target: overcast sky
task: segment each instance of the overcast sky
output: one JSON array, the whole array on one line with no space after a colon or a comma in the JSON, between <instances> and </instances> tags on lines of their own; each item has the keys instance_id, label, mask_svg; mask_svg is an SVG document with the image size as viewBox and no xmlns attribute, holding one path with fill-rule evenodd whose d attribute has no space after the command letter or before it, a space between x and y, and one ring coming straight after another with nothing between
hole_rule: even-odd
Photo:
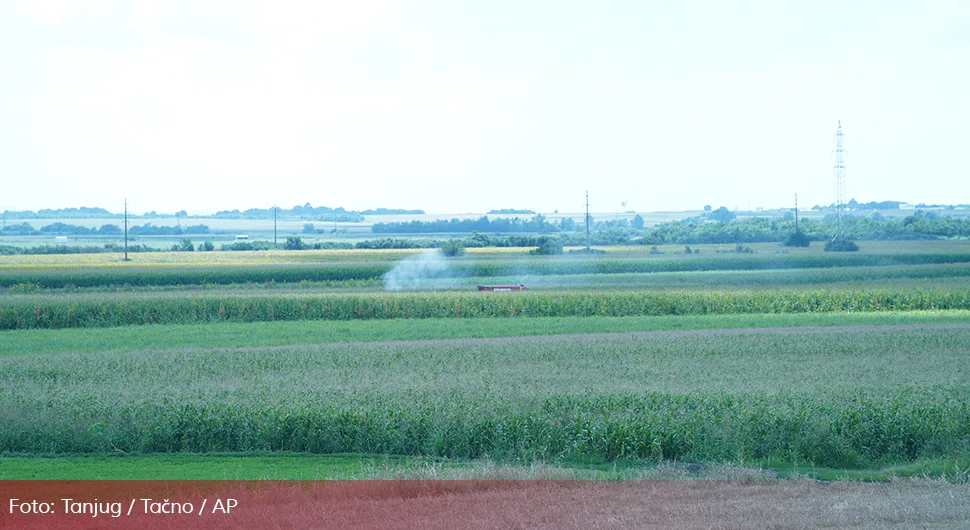
<instances>
[{"instance_id":1,"label":"overcast sky","mask_svg":"<svg viewBox=\"0 0 970 530\"><path fill-rule=\"evenodd\" d=\"M586 188L594 212L700 209L705 204L742 208L789 206L796 191L803 206L833 202L832 147L837 120L842 120L847 149L847 197L939 203L970 203L970 1L813 0L807 1L528 1L199 1L0 0L0 210L98 206L118 212L125 196L135 212L187 210L191 213L309 203L358 209L382 207L418 208L437 213L479 212L494 208L581 211Z\"/></svg>"}]
</instances>

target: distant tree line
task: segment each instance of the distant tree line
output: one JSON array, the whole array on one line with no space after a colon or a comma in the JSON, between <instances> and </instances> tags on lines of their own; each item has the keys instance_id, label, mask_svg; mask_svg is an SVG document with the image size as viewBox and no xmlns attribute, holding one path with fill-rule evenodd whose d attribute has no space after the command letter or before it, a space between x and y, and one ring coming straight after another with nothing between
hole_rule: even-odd
<instances>
[{"instance_id":1,"label":"distant tree line","mask_svg":"<svg viewBox=\"0 0 970 530\"><path fill-rule=\"evenodd\" d=\"M496 232L507 233L521 233L525 232L542 233L560 232L564 228L559 224L548 221L545 216L540 214L527 219L517 217L507 218L489 219L486 215L476 219L456 219L446 220L375 223L371 229L374 234L448 233Z\"/></svg>"},{"instance_id":2,"label":"distant tree line","mask_svg":"<svg viewBox=\"0 0 970 530\"><path fill-rule=\"evenodd\" d=\"M138 235L176 235L209 234L209 227L203 224L188 226L158 226L146 223L140 226L133 226L129 228L129 234Z\"/></svg>"},{"instance_id":3,"label":"distant tree line","mask_svg":"<svg viewBox=\"0 0 970 530\"><path fill-rule=\"evenodd\" d=\"M115 215L102 208L93 208L82 207L78 208L50 209L41 209L36 212L27 210L19 211L5 211L3 215L7 218L18 219L51 218L97 218L112 217Z\"/></svg>"},{"instance_id":4,"label":"distant tree line","mask_svg":"<svg viewBox=\"0 0 970 530\"><path fill-rule=\"evenodd\" d=\"M277 208L275 214L278 219L331 221L344 222L360 222L364 220L363 215L359 212L345 210L344 208L314 207L309 202L301 206L295 206L291 208ZM224 219L274 219L274 208L253 208L241 211L237 209L219 211L212 217Z\"/></svg>"},{"instance_id":5,"label":"distant tree line","mask_svg":"<svg viewBox=\"0 0 970 530\"><path fill-rule=\"evenodd\" d=\"M0 255L16 255L20 254L35 255L60 254L84 254L107 253L117 253L124 252L124 247L116 243L108 243L102 246L92 245L43 245L31 247L23 247L8 245L0 245ZM156 252L160 250L143 244L128 244L128 253Z\"/></svg>"},{"instance_id":6,"label":"distant tree line","mask_svg":"<svg viewBox=\"0 0 970 530\"><path fill-rule=\"evenodd\" d=\"M379 208L375 209L369 209L359 212L363 215L424 215L426 211L418 209L409 210L407 209L398 209Z\"/></svg>"},{"instance_id":7,"label":"distant tree line","mask_svg":"<svg viewBox=\"0 0 970 530\"><path fill-rule=\"evenodd\" d=\"M761 242L782 242L788 240L795 231L793 220L780 218L751 218L716 221L711 216L716 210L711 210L707 214L680 221L664 223L645 230L640 230L615 220L594 223L596 229L591 231L589 243L593 245L657 245L734 244L738 245ZM554 233L524 233L504 235L474 232L464 238L400 238L386 237L352 243L344 242L305 242L300 236L289 235L284 243L276 245L268 241L244 241L222 244L219 250L228 251L283 249L290 250L313 249L394 249L439 248L446 242L466 248L497 247L532 247L585 246L587 242L584 230ZM912 216L887 218L878 213L866 217L850 216L844 220L847 239L864 240L921 240L955 238L970 238L970 219L941 216L934 212L916 211ZM101 246L50 245L35 247L0 246L0 254L59 254L101 252L120 252L123 248L115 242ZM822 220L804 220L799 223L799 232L809 241L830 241L834 234L836 221L830 216ZM170 250L187 251L205 251L216 250L210 240L195 246L189 238L184 238ZM176 235L194 233L207 233L208 228L200 225L206 231L188 232L192 227L165 227L146 226L132 227L130 233L145 234L138 229L165 229L172 232L157 235ZM10 229L40 233L24 223L7 227L4 233L13 233ZM161 250L142 245L129 245L129 252L146 252ZM85 229L95 233L112 232L115 225L106 225L96 229ZM65 230L73 225L62 225L56 229Z\"/></svg>"},{"instance_id":8,"label":"distant tree line","mask_svg":"<svg viewBox=\"0 0 970 530\"><path fill-rule=\"evenodd\" d=\"M782 242L795 231L794 220L759 217L733 220L729 222L714 222L702 216L684 220L660 224L647 231L632 242L649 245L675 244ZM917 211L914 215L903 217L886 217L877 213L866 217L849 216L844 219L845 234L847 238L861 240L913 240L970 237L970 219L940 216L933 212ZM799 231L812 241L830 240L834 235L836 226L834 216L828 216L822 220L802 220L799 224Z\"/></svg>"},{"instance_id":9,"label":"distant tree line","mask_svg":"<svg viewBox=\"0 0 970 530\"><path fill-rule=\"evenodd\" d=\"M358 212L341 208L315 207L308 203L301 206L295 206L291 208L278 208L276 212L277 218L294 220L311 220L347 222L362 222L364 215L423 215L426 211L418 209L400 209L384 208L370 209ZM83 208L43 209L36 211L25 210L17 211L7 210L2 215L7 219L106 218L121 218L124 214L111 212L103 208ZM268 208L254 208L243 210L236 209L220 211L210 217L226 219L272 219L274 214L272 206ZM163 217L190 217L184 209L172 214L159 213L152 211L139 215L129 214L129 218L153 219Z\"/></svg>"},{"instance_id":10,"label":"distant tree line","mask_svg":"<svg viewBox=\"0 0 970 530\"><path fill-rule=\"evenodd\" d=\"M34 236L39 235L105 236L119 236L124 234L122 228L113 224L105 224L98 228L92 228L68 224L59 222L50 224L37 229L25 221L24 223L9 225L1 229L2 235L17 235L21 236L28 235ZM130 226L129 235L178 235L209 234L209 227L202 224L190 226L160 226L147 223L140 226Z\"/></svg>"},{"instance_id":11,"label":"distant tree line","mask_svg":"<svg viewBox=\"0 0 970 530\"><path fill-rule=\"evenodd\" d=\"M526 209L494 209L487 212L489 214L536 214L536 212L532 210Z\"/></svg>"}]
</instances>

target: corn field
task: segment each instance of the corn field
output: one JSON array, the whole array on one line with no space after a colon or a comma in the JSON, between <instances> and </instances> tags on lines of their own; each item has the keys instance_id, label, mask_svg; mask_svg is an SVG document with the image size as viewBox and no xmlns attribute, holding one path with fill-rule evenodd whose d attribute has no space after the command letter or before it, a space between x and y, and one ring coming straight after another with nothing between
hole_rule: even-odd
<instances>
[{"instance_id":1,"label":"corn field","mask_svg":"<svg viewBox=\"0 0 970 530\"><path fill-rule=\"evenodd\" d=\"M122 293L79 296L37 294L5 297L0 308L0 329L62 328L218 322L244 322L290 320L333 320L423 318L463 318L589 316L688 315L769 313L796 313L970 309L970 290L911 289L845 290L793 290L778 289L763 291L655 292L540 292L506 293L374 293L319 295L282 294L226 295L163 293L132 294Z\"/></svg>"},{"instance_id":2,"label":"corn field","mask_svg":"<svg viewBox=\"0 0 970 530\"><path fill-rule=\"evenodd\" d=\"M857 255L805 255L707 256L679 258L613 258L593 260L566 257L505 259L491 261L455 260L437 273L439 277L457 278L520 275L557 275L749 270L807 269L842 267L878 267L898 265L932 265L970 263L970 254L861 254ZM284 265L162 266L133 266L0 268L0 287L8 288L20 284L30 284L41 288L90 287L113 285L148 286L173 285L239 284L277 282L369 280L382 277L394 267L395 261L388 260L375 262L340 262Z\"/></svg>"},{"instance_id":3,"label":"corn field","mask_svg":"<svg viewBox=\"0 0 970 530\"><path fill-rule=\"evenodd\" d=\"M714 332L694 336L602 340L595 337L497 343L456 341L412 346L369 345L106 353L90 356L69 354L7 362L0 379L4 421L0 426L0 453L135 453L282 451L322 453L377 453L553 461L576 458L711 461L735 462L771 458L841 467L887 464L966 451L970 427L970 390L958 372L970 369L963 347L970 341L970 330L964 327L922 330L901 335L892 330L730 334Z\"/></svg>"}]
</instances>

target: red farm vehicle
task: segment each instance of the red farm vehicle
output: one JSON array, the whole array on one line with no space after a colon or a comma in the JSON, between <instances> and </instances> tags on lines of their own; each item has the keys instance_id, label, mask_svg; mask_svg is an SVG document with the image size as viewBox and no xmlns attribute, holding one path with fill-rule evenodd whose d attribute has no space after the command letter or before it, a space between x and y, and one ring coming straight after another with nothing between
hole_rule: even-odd
<instances>
[{"instance_id":1,"label":"red farm vehicle","mask_svg":"<svg viewBox=\"0 0 970 530\"><path fill-rule=\"evenodd\" d=\"M527 288L522 284L518 284L516 285L481 285L477 286L478 291L493 291L497 292L512 291L523 291Z\"/></svg>"}]
</instances>

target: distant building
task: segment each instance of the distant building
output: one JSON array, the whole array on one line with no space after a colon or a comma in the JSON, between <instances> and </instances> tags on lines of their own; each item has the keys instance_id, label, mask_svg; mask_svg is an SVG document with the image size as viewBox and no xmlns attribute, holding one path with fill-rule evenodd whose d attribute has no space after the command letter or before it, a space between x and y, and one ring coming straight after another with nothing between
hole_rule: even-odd
<instances>
[{"instance_id":1,"label":"distant building","mask_svg":"<svg viewBox=\"0 0 970 530\"><path fill-rule=\"evenodd\" d=\"M898 208L901 210L915 210L916 206L912 204L906 203L901 203Z\"/></svg>"}]
</instances>

